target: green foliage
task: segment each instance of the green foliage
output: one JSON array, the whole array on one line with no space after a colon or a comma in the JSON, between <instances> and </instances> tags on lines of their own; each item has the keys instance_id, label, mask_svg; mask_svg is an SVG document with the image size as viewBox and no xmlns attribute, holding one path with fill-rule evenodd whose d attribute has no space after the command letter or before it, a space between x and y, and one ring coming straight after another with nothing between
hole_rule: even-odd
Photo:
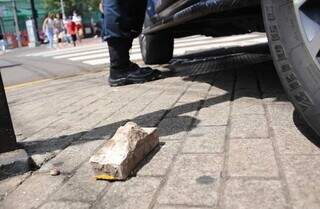
<instances>
[{"instance_id":1,"label":"green foliage","mask_svg":"<svg viewBox=\"0 0 320 209\"><path fill-rule=\"evenodd\" d=\"M70 16L74 10L79 14L83 16L87 16L93 12L98 11L100 0L80 0L82 1L74 0L62 0L64 1L64 5L66 16ZM44 6L47 12L50 13L61 13L61 7L60 0L43 0L44 2Z\"/></svg>"}]
</instances>

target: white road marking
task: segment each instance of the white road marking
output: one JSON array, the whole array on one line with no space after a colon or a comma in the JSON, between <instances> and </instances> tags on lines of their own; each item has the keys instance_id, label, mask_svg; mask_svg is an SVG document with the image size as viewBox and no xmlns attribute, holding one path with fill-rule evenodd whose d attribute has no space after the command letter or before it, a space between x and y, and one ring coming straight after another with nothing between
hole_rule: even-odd
<instances>
[{"instance_id":1,"label":"white road marking","mask_svg":"<svg viewBox=\"0 0 320 209\"><path fill-rule=\"evenodd\" d=\"M193 52L198 52L212 49L225 48L235 46L245 46L257 44L266 43L267 41L265 34L259 33L250 33L252 34L237 35L225 37L215 38L204 36L197 35L176 39L175 40L174 56L184 55ZM62 49L52 51L48 51L24 55L26 56L39 57L43 57L55 59L66 59L75 62L81 62L85 64L92 65L103 65L109 63L109 56L107 47L106 43L97 43L89 45ZM130 55L131 59L136 61L142 59L140 49L139 42L136 38L133 43L133 47L130 51Z\"/></svg>"}]
</instances>

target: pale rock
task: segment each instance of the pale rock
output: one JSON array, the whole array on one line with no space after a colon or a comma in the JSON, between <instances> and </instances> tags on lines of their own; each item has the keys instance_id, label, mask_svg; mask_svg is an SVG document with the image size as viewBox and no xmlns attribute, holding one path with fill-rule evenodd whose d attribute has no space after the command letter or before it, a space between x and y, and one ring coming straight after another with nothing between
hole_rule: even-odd
<instances>
[{"instance_id":1,"label":"pale rock","mask_svg":"<svg viewBox=\"0 0 320 209\"><path fill-rule=\"evenodd\" d=\"M112 138L105 143L90 159L91 164L95 173L97 179L112 180L125 180L129 176L133 169L137 166L140 161L144 159L147 154L151 152L154 148L158 146L159 142L159 137L156 131L156 128L142 128L132 122L130 122L125 125L120 127Z\"/></svg>"}]
</instances>

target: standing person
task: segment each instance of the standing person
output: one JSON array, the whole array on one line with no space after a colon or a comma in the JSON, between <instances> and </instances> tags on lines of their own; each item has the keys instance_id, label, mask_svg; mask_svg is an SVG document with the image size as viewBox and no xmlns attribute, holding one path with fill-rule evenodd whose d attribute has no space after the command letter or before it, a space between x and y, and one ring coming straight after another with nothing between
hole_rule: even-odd
<instances>
[{"instance_id":1,"label":"standing person","mask_svg":"<svg viewBox=\"0 0 320 209\"><path fill-rule=\"evenodd\" d=\"M61 49L63 38L64 24L63 23L62 14L56 14L56 16L54 20L54 34L56 38L59 49L60 47Z\"/></svg>"},{"instance_id":2,"label":"standing person","mask_svg":"<svg viewBox=\"0 0 320 209\"><path fill-rule=\"evenodd\" d=\"M80 43L81 41L81 39L83 35L82 17L79 15L78 15L76 11L73 11L72 21L76 24L77 32L76 30L77 39Z\"/></svg>"},{"instance_id":3,"label":"standing person","mask_svg":"<svg viewBox=\"0 0 320 209\"><path fill-rule=\"evenodd\" d=\"M131 83L141 83L156 79L156 78L160 77L160 71L149 68L142 68L130 61L129 51L132 46L133 39L137 37L141 32L147 5L147 0L141 0L137 1L133 0L126 0L122 1L116 0L103 0L103 6L105 34L105 38L108 44L110 59L110 71L109 82L110 86L116 86L125 85Z\"/></svg>"},{"instance_id":4,"label":"standing person","mask_svg":"<svg viewBox=\"0 0 320 209\"><path fill-rule=\"evenodd\" d=\"M67 33L70 38L72 43L73 43L74 47L76 46L77 36L77 30L75 22L72 21L72 17L69 17L67 23Z\"/></svg>"},{"instance_id":5,"label":"standing person","mask_svg":"<svg viewBox=\"0 0 320 209\"><path fill-rule=\"evenodd\" d=\"M1 52L2 50L5 54L6 50L6 47L7 43L5 39L3 34L0 34L0 46Z\"/></svg>"},{"instance_id":6,"label":"standing person","mask_svg":"<svg viewBox=\"0 0 320 209\"><path fill-rule=\"evenodd\" d=\"M54 36L54 19L53 21L54 16L51 14L49 14L45 19L43 23L43 30L47 37L49 42L49 48L53 48Z\"/></svg>"}]
</instances>

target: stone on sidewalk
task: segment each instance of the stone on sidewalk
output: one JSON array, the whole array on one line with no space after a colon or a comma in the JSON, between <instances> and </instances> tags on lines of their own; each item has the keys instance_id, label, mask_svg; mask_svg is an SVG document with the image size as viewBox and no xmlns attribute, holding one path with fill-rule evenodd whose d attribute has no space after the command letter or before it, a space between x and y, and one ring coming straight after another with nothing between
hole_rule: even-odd
<instances>
[{"instance_id":1,"label":"stone on sidewalk","mask_svg":"<svg viewBox=\"0 0 320 209\"><path fill-rule=\"evenodd\" d=\"M97 179L110 180L125 180L129 176L132 171L144 157L154 149L159 143L159 138L156 132L156 128L142 128L132 122L130 122L125 125L120 127L112 138L105 143L101 149L100 149L91 157L90 162L92 166L95 173Z\"/></svg>"}]
</instances>

